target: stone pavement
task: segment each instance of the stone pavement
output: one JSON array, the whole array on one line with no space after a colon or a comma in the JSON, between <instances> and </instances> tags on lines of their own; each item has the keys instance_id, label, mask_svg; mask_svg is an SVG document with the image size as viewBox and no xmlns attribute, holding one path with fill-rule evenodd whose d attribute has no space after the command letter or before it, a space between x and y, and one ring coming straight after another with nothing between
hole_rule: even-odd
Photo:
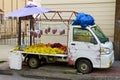
<instances>
[{"instance_id":1,"label":"stone pavement","mask_svg":"<svg viewBox=\"0 0 120 80\"><path fill-rule=\"evenodd\" d=\"M8 61L9 53L12 49L13 51L13 48L16 46L8 45L0 45L0 61Z\"/></svg>"},{"instance_id":2,"label":"stone pavement","mask_svg":"<svg viewBox=\"0 0 120 80\"><path fill-rule=\"evenodd\" d=\"M19 75L28 77L32 77L43 78L43 80L46 80L47 78L53 80L120 80L120 61L115 61L112 67L108 69L94 69L92 73L87 74L77 73L73 66L69 66L63 63L52 64L48 64L41 66L37 69L30 69L27 65L23 65L21 70L10 69L9 66L9 62L8 58L9 56L9 51L11 51L14 47L15 46L11 46L5 45L7 46L1 45L0 46L0 51L2 56L0 56L0 61L7 61L3 63L0 63L0 74L13 75L14 72L17 72Z\"/></svg>"},{"instance_id":3,"label":"stone pavement","mask_svg":"<svg viewBox=\"0 0 120 80\"><path fill-rule=\"evenodd\" d=\"M69 66L64 64L60 64L62 65L55 63L57 64L50 64L44 65L40 67L37 69L30 69L27 65L23 65L21 70L10 69L9 67L9 63L8 65L9 62L5 62L0 64L0 74L13 75L14 72L17 72L19 75L27 77L41 78L45 79L58 80L120 80L120 61L115 61L115 62L111 68L107 69L94 69L92 73L86 74L78 73L75 71L77 70L72 67L74 66Z\"/></svg>"}]
</instances>

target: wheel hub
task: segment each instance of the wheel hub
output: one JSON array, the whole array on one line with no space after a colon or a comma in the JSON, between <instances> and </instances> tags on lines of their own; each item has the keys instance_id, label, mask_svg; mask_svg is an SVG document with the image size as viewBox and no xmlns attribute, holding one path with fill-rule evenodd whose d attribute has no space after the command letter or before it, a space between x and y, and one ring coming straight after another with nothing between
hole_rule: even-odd
<instances>
[{"instance_id":1,"label":"wheel hub","mask_svg":"<svg viewBox=\"0 0 120 80\"><path fill-rule=\"evenodd\" d=\"M81 67L82 70L86 70L88 67L86 64L82 64Z\"/></svg>"}]
</instances>

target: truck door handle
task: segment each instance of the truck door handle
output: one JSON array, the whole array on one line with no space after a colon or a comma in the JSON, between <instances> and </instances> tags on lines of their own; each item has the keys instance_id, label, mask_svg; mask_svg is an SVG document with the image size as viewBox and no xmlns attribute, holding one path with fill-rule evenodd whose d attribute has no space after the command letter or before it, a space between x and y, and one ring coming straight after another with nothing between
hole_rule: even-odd
<instances>
[{"instance_id":1,"label":"truck door handle","mask_svg":"<svg viewBox=\"0 0 120 80\"><path fill-rule=\"evenodd\" d=\"M71 45L75 45L75 43L71 43Z\"/></svg>"}]
</instances>

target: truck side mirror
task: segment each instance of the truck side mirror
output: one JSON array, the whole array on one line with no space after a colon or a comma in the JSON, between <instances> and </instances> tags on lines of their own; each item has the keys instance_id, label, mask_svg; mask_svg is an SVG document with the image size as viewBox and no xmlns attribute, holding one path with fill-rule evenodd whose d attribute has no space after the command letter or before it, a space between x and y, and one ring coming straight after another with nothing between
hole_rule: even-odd
<instances>
[{"instance_id":1,"label":"truck side mirror","mask_svg":"<svg viewBox=\"0 0 120 80\"><path fill-rule=\"evenodd\" d=\"M98 44L97 43L96 39L92 36L90 42L94 44Z\"/></svg>"}]
</instances>

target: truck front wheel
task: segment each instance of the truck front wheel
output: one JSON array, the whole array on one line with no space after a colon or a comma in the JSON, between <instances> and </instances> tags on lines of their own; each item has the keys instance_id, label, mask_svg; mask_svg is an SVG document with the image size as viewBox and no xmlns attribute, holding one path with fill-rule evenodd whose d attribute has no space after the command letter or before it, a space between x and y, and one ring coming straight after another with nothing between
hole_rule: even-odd
<instances>
[{"instance_id":1,"label":"truck front wheel","mask_svg":"<svg viewBox=\"0 0 120 80\"><path fill-rule=\"evenodd\" d=\"M29 67L34 69L39 67L40 63L40 62L39 58L35 57L29 57L28 60L28 65Z\"/></svg>"},{"instance_id":2,"label":"truck front wheel","mask_svg":"<svg viewBox=\"0 0 120 80\"><path fill-rule=\"evenodd\" d=\"M91 72L93 68L92 65L89 60L79 60L79 62L78 60L76 64L77 70L77 71L83 73L83 74L90 73Z\"/></svg>"}]
</instances>

